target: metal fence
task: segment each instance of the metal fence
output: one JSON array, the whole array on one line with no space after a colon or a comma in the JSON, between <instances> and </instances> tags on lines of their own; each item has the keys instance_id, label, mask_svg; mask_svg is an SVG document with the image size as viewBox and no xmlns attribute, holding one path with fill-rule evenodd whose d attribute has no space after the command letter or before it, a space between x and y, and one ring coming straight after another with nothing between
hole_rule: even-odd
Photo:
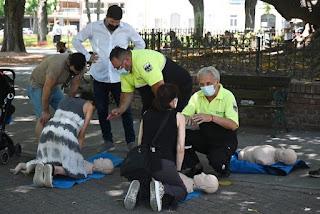
<instances>
[{"instance_id":1,"label":"metal fence","mask_svg":"<svg viewBox=\"0 0 320 214\"><path fill-rule=\"evenodd\" d=\"M205 66L214 65L223 72L232 73L263 74L292 76L294 78L312 80L316 79L319 74L314 69L316 63L319 62L319 45L308 46L308 41L296 39L291 42L284 42L280 33L270 32L259 34L227 31L222 33L206 33L204 37L200 38L194 37L191 29L180 30L182 29L168 30L150 29L139 33L146 42L146 48L159 51L176 61L189 70L195 72L201 67Z\"/></svg>"}]
</instances>

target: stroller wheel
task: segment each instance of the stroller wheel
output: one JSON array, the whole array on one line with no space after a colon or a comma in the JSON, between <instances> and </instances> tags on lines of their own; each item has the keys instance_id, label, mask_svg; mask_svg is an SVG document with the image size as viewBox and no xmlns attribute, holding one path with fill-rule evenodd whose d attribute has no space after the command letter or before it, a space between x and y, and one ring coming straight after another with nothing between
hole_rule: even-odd
<instances>
[{"instance_id":1,"label":"stroller wheel","mask_svg":"<svg viewBox=\"0 0 320 214\"><path fill-rule=\"evenodd\" d=\"M4 164L4 165L8 163L9 159L9 153L7 148L5 149L0 151L0 163Z\"/></svg>"},{"instance_id":2,"label":"stroller wheel","mask_svg":"<svg viewBox=\"0 0 320 214\"><path fill-rule=\"evenodd\" d=\"M15 152L16 156L20 156L22 151L21 146L18 142L15 146Z\"/></svg>"}]
</instances>

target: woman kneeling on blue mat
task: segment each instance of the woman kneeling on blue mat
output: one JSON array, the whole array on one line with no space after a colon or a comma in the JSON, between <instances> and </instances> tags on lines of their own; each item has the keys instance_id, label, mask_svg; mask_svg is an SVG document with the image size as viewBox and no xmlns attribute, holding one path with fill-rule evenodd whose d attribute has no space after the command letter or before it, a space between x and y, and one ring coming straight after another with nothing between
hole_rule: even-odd
<instances>
[{"instance_id":1,"label":"woman kneeling on blue mat","mask_svg":"<svg viewBox=\"0 0 320 214\"><path fill-rule=\"evenodd\" d=\"M22 163L12 170L13 173L16 173L22 169L27 173L35 170L33 182L36 186L45 187L53 187L53 176L60 175L67 176L73 178L84 178L93 171L100 171L110 173L113 169L113 163L108 159L101 159L95 160L94 164L85 161L81 153L81 149L84 145L85 133L92 117L94 110L94 102L85 100L80 98L69 97L65 97L60 103L54 115L46 124L41 134L37 151L36 159L30 161L25 164Z\"/></svg>"}]
</instances>

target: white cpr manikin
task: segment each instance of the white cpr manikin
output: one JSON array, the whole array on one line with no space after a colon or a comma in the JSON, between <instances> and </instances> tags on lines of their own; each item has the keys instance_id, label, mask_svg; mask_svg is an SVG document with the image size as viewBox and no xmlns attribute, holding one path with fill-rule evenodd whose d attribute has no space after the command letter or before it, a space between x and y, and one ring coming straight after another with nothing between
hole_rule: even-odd
<instances>
[{"instance_id":1,"label":"white cpr manikin","mask_svg":"<svg viewBox=\"0 0 320 214\"><path fill-rule=\"evenodd\" d=\"M85 169L86 167L87 174L91 174L95 171L104 173L105 174L110 174L113 172L114 168L112 161L109 159L100 158L95 160L93 164L87 161L84 161ZM14 169L10 169L10 171L14 174L16 174L20 172L20 171L25 174L30 174L28 173L34 172L35 168L35 164L32 165L30 164L29 163L28 168L26 163L19 163Z\"/></svg>"},{"instance_id":2,"label":"white cpr manikin","mask_svg":"<svg viewBox=\"0 0 320 214\"><path fill-rule=\"evenodd\" d=\"M214 175L202 173L197 175L195 175L193 179L188 177L185 175L181 173L179 173L180 176L183 182L187 189L187 192L190 193L194 191L195 190L201 190L207 193L213 193L217 191L219 186L218 179Z\"/></svg>"},{"instance_id":3,"label":"white cpr manikin","mask_svg":"<svg viewBox=\"0 0 320 214\"><path fill-rule=\"evenodd\" d=\"M263 145L259 146L250 146L246 147L239 152L238 159L240 160L244 160L255 163L265 165L271 165L277 162L281 162L287 165L292 165L296 162L297 158L297 156L294 150L290 149L278 148L276 148L270 145Z\"/></svg>"}]
</instances>

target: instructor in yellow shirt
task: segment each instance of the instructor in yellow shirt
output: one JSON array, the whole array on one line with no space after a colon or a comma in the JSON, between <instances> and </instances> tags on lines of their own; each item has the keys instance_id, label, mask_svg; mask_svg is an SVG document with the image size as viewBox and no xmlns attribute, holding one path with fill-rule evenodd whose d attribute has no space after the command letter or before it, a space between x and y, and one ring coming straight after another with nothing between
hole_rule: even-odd
<instances>
[{"instance_id":1,"label":"instructor in yellow shirt","mask_svg":"<svg viewBox=\"0 0 320 214\"><path fill-rule=\"evenodd\" d=\"M108 119L111 119L120 115L128 108L133 98L133 93L136 89L140 92L143 106L141 111L143 112L150 108L156 92L160 85L164 84L164 82L176 85L179 90L178 102L176 110L181 111L187 104L192 92L192 79L189 73L183 68L162 54L156 51L144 49L138 50L127 50L116 46L110 53L110 59L114 67L120 72L121 86L121 92L120 104L118 108L113 109L109 115Z\"/></svg>"},{"instance_id":2,"label":"instructor in yellow shirt","mask_svg":"<svg viewBox=\"0 0 320 214\"><path fill-rule=\"evenodd\" d=\"M236 131L239 126L238 109L235 97L230 91L224 88L220 82L220 75L218 70L212 66L203 68L198 72L197 77L201 90L192 95L187 106L182 111L186 118L186 124L192 129L188 129L186 133L186 148L184 162L185 173L191 173L189 176L193 173L198 173L197 169L201 169L200 163L195 151L206 154L209 162L212 167L220 177L228 177L230 173L229 168L229 164L231 156L237 148L238 143ZM188 172L187 168L192 169Z\"/></svg>"}]
</instances>

